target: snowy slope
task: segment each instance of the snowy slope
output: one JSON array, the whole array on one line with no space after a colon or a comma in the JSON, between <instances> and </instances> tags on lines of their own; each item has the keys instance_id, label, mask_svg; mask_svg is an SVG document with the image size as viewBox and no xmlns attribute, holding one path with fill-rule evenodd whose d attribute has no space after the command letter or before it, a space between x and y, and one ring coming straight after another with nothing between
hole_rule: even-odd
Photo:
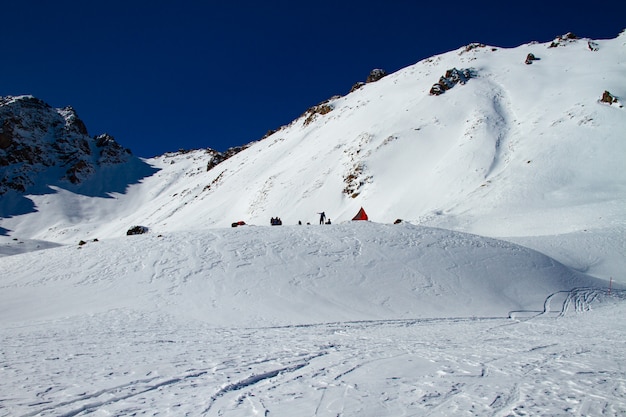
<instances>
[{"instance_id":1,"label":"snowy slope","mask_svg":"<svg viewBox=\"0 0 626 417\"><path fill-rule=\"evenodd\" d=\"M317 322L446 317L507 317L513 310L535 315L544 311L544 302L551 294L583 287L607 288L607 283L575 272L539 253L513 244L460 233L408 225L384 225L366 222L355 222L328 227L310 226L260 227L254 226L157 235L147 234L40 251L3 259L4 280L2 303L4 321L72 316L87 309L92 312L136 308L180 316L185 320L199 320L218 326L311 324ZM50 300L40 304L40 297Z\"/></svg>"},{"instance_id":2,"label":"snowy slope","mask_svg":"<svg viewBox=\"0 0 626 417\"><path fill-rule=\"evenodd\" d=\"M362 205L374 221L389 223L398 218L415 223L507 239L532 247L580 270L608 279L626 268L624 257L626 226L626 171L622 170L626 146L622 132L626 131L626 110L620 101L609 105L600 101L605 90L617 97L626 97L625 34L609 40L557 39L556 45L533 43L509 49L474 44L420 62L317 107L333 108L326 114L310 112L207 172L213 154L203 150L180 154L169 154L145 161L159 171L121 192L108 193L110 198L94 198L62 188L55 194L29 196L38 212L0 220L0 225L12 238L74 243L81 239L122 236L131 225L141 224L156 232L228 226L234 221L267 226L271 217L280 217L285 224L317 222L317 213L323 211L335 222L350 220ZM473 77L438 96L429 95L430 88L451 68L467 69ZM579 259L579 246L589 246L585 259ZM530 64L523 63L529 53L537 58Z\"/></svg>"},{"instance_id":3,"label":"snowy slope","mask_svg":"<svg viewBox=\"0 0 626 417\"><path fill-rule=\"evenodd\" d=\"M290 415L338 416L457 415L620 415L626 411L623 359L626 328L620 318L626 311L625 290L569 269L537 252L509 243L461 233L406 224L388 225L365 222L325 226L252 226L112 238L0 258L0 393L0 416L105 415L180 415L209 416Z\"/></svg>"}]
</instances>

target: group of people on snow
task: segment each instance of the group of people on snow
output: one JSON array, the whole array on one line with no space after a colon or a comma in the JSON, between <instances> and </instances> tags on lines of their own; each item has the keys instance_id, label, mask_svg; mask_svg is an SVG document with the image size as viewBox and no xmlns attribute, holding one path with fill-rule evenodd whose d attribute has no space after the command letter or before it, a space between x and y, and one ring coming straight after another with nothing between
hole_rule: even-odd
<instances>
[{"instance_id":1,"label":"group of people on snow","mask_svg":"<svg viewBox=\"0 0 626 417\"><path fill-rule=\"evenodd\" d=\"M320 216L319 224L331 224L331 220L326 218L326 216L325 212L320 212L322 213L318 213ZM272 217L270 220L270 224L273 226L278 225L282 225L282 220L278 217ZM298 220L298 225L302 225L302 221ZM311 224L307 222L307 226Z\"/></svg>"}]
</instances>

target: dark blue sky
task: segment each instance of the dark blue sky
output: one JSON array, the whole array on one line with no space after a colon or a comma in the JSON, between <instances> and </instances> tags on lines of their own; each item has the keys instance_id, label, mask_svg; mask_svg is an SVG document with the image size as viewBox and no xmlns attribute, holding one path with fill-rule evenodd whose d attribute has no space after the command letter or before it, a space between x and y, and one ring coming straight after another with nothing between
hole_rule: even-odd
<instances>
[{"instance_id":1,"label":"dark blue sky","mask_svg":"<svg viewBox=\"0 0 626 417\"><path fill-rule=\"evenodd\" d=\"M181 149L212 148L220 151L261 138L269 130L291 122L309 107L337 94L346 94L355 82L364 81L371 69L380 67L391 73L425 58L475 42L508 48L532 41L547 42L570 30L579 36L599 39L614 38L626 27L626 3L622 1L568 2L529 1L513 2L432 2L430 6L419 1L242 1L216 2L210 1L22 0L3 3L0 42L0 95L32 94L55 107L73 106L86 124L91 136L107 132L139 156L147 157Z\"/></svg>"}]
</instances>

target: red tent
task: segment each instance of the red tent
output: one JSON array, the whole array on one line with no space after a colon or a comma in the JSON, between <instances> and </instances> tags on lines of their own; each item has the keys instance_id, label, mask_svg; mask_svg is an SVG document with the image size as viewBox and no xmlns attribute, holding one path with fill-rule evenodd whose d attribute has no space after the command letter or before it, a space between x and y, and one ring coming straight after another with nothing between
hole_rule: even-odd
<instances>
[{"instance_id":1,"label":"red tent","mask_svg":"<svg viewBox=\"0 0 626 417\"><path fill-rule=\"evenodd\" d=\"M355 217L351 220L368 220L368 216L363 208L361 207L359 211Z\"/></svg>"}]
</instances>

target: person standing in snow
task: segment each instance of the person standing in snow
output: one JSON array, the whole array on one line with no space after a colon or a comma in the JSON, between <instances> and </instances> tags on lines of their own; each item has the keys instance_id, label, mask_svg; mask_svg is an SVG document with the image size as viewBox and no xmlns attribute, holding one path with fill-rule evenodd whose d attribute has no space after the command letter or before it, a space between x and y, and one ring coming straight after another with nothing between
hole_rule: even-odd
<instances>
[{"instance_id":1,"label":"person standing in snow","mask_svg":"<svg viewBox=\"0 0 626 417\"><path fill-rule=\"evenodd\" d=\"M324 212L322 212L317 214L320 214L320 224L324 224L326 216Z\"/></svg>"}]
</instances>

